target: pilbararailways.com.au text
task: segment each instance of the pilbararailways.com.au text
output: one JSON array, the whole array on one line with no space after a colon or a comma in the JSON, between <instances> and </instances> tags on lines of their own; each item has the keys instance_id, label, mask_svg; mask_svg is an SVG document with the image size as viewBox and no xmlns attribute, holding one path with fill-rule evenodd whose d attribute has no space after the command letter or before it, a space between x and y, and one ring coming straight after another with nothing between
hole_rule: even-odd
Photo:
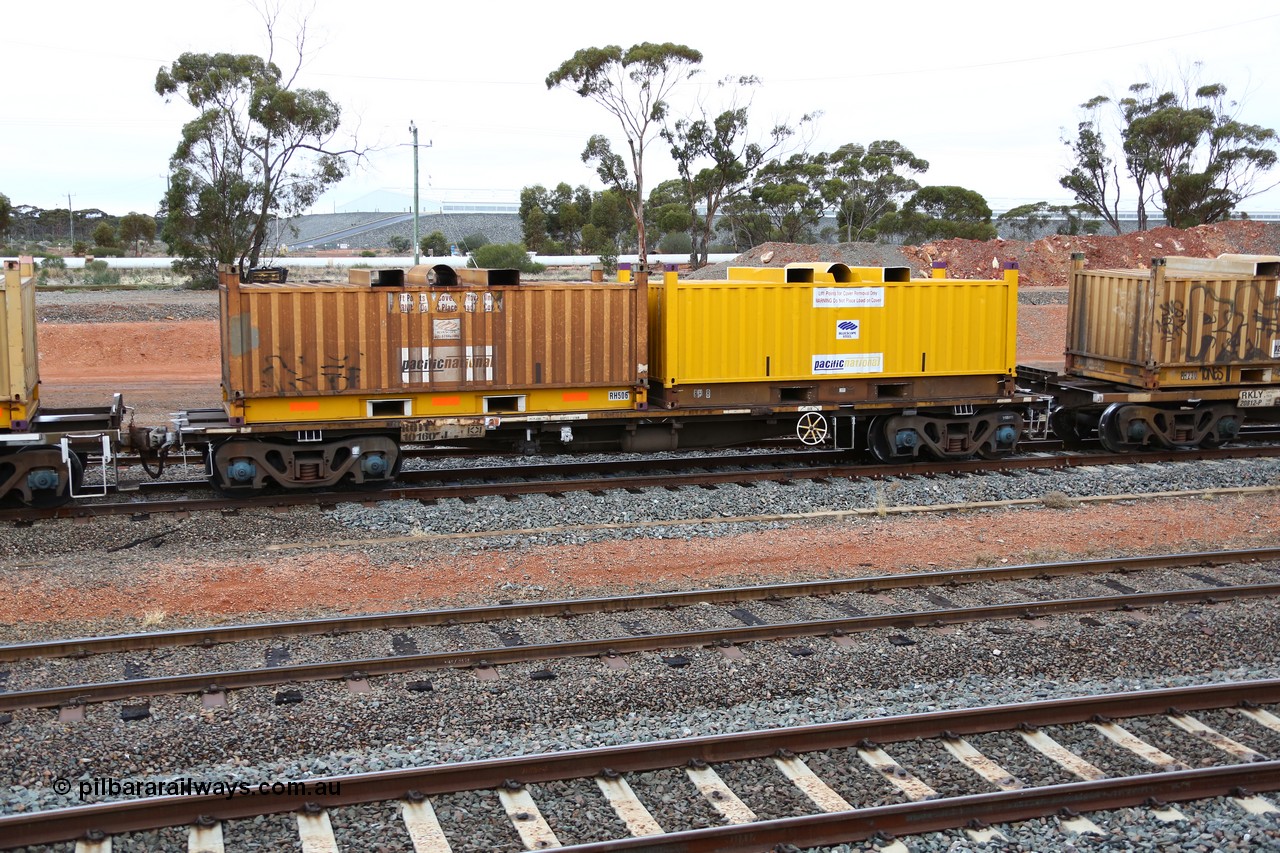
<instances>
[{"instance_id":1,"label":"pilbararailways.com.au text","mask_svg":"<svg viewBox=\"0 0 1280 853\"><path fill-rule=\"evenodd\" d=\"M278 781L255 783L232 780L204 780L187 777L160 781L97 777L73 782L64 778L55 779L53 786L57 793L68 794L75 787L81 800L109 797L218 796L229 799L235 796L315 796L340 794L341 780L325 780L313 782L291 781Z\"/></svg>"}]
</instances>

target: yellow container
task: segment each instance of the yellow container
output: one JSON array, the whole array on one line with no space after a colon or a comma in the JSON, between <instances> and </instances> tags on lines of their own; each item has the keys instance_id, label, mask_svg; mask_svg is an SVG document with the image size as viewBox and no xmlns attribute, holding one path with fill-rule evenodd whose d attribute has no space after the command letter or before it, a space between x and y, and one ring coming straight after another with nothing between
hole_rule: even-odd
<instances>
[{"instance_id":1,"label":"yellow container","mask_svg":"<svg viewBox=\"0 0 1280 853\"><path fill-rule=\"evenodd\" d=\"M1009 270L1002 279L978 281L942 279L838 283L777 281L778 270L769 269L766 280L676 281L673 275L650 287L651 385L661 385L670 401L674 389L701 389L700 399L716 404L789 400L806 403L846 402L892 396L916 400L924 386L867 387L865 380L910 380L938 378L1012 376L1016 362L1017 271ZM792 386L778 395L766 398L740 387L744 382ZM693 398L687 393L680 396L680 405L688 406ZM739 276L752 275L735 267Z\"/></svg>"},{"instance_id":2,"label":"yellow container","mask_svg":"<svg viewBox=\"0 0 1280 853\"><path fill-rule=\"evenodd\" d=\"M0 288L0 365L0 430L26 431L38 405L38 365L37 358L34 267L32 258L24 257L17 261L5 261L3 284Z\"/></svg>"},{"instance_id":3,"label":"yellow container","mask_svg":"<svg viewBox=\"0 0 1280 853\"><path fill-rule=\"evenodd\" d=\"M1066 367L1069 374L1107 380L1149 390L1244 384L1280 385L1280 258L1269 256L1232 256L1217 260L1172 258L1153 260L1151 270L1085 270L1083 257L1075 257L1069 295Z\"/></svg>"},{"instance_id":4,"label":"yellow container","mask_svg":"<svg viewBox=\"0 0 1280 853\"><path fill-rule=\"evenodd\" d=\"M910 280L910 270L906 267L850 267L840 262L793 262L781 267L728 267L727 277L729 281L788 283L839 283L905 281Z\"/></svg>"}]
</instances>

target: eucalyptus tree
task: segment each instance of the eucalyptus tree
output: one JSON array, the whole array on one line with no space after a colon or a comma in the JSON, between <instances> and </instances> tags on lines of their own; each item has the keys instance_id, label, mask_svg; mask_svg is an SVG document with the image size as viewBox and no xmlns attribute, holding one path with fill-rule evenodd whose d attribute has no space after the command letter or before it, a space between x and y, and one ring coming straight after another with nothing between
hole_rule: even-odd
<instances>
[{"instance_id":1,"label":"eucalyptus tree","mask_svg":"<svg viewBox=\"0 0 1280 853\"><path fill-rule=\"evenodd\" d=\"M644 206L644 156L669 111L668 98L675 86L695 76L702 53L684 45L669 43L657 44L645 42L625 50L615 45L580 49L546 77L547 88L564 87L602 106L620 123L630 156L626 159L614 151L608 137L601 134L591 136L582 154L583 162L594 166L602 182L626 199L637 228L639 261L647 264L647 248Z\"/></svg>"},{"instance_id":2,"label":"eucalyptus tree","mask_svg":"<svg viewBox=\"0 0 1280 853\"><path fill-rule=\"evenodd\" d=\"M296 38L297 63L287 76L274 61L273 17L263 15L271 47L267 55L185 53L157 73L154 90L167 101L178 97L198 113L183 127L182 136L170 160L169 188L161 205L165 220L162 235L188 272L205 279L215 273L217 263L255 266L265 254L273 220L294 217L309 208L324 190L348 174L347 159L362 156L360 149L335 144L342 111L325 91L297 86L305 37L305 26Z\"/></svg>"}]
</instances>

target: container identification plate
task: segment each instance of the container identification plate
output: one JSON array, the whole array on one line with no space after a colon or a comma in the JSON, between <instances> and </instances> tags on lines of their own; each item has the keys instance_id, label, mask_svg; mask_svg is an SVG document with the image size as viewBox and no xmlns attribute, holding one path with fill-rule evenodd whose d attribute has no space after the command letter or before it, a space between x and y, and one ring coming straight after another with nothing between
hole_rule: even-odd
<instances>
[{"instance_id":1,"label":"container identification plate","mask_svg":"<svg viewBox=\"0 0 1280 853\"><path fill-rule=\"evenodd\" d=\"M631 397L630 391L624 390L612 390L608 392L608 401L629 401Z\"/></svg>"},{"instance_id":2,"label":"container identification plate","mask_svg":"<svg viewBox=\"0 0 1280 853\"><path fill-rule=\"evenodd\" d=\"M406 421L401 422L401 441L413 443L475 438L483 438L487 429L496 428L500 422L499 417L489 417L482 419L441 418Z\"/></svg>"},{"instance_id":3,"label":"container identification plate","mask_svg":"<svg viewBox=\"0 0 1280 853\"><path fill-rule=\"evenodd\" d=\"M1257 389L1248 389L1240 391L1238 404L1240 408L1269 407L1280 405L1280 388L1259 388Z\"/></svg>"}]
</instances>

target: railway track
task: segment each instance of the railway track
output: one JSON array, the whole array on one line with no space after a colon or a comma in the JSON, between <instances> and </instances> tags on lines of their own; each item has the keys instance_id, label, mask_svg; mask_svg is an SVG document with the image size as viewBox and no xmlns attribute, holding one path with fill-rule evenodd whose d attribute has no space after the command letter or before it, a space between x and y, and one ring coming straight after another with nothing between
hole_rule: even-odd
<instances>
[{"instance_id":1,"label":"railway track","mask_svg":"<svg viewBox=\"0 0 1280 853\"><path fill-rule=\"evenodd\" d=\"M1175 823L1186 818L1178 804L1224 796L1240 811L1257 816L1259 841L1266 837L1275 804L1259 794L1280 789L1280 720L1267 707L1280 703L1280 680L1258 680L1010 704L302 780L271 789L150 797L0 817L0 845L6 848L89 839L82 849L95 853L108 849L113 836L153 850L182 838L191 850L220 851L242 823L268 815L293 830L304 851L338 850L335 828L344 826L343 811L358 804L381 803L400 820L382 827L389 848L419 851L544 849L563 846L586 853L631 850L698 851L785 850L879 838L882 849L907 850L893 837L960 829L970 842L1007 839L1018 834L1017 821L1055 816L1063 845L1073 833L1103 833L1096 811L1138 807L1151 821ZM596 808L586 820L580 804L589 799Z\"/></svg>"},{"instance_id":2,"label":"railway track","mask_svg":"<svg viewBox=\"0 0 1280 853\"><path fill-rule=\"evenodd\" d=\"M599 493L616 489L636 490L690 486L714 488L720 485L836 479L876 479L909 476L931 477L983 473L1009 473L1028 470L1062 470L1076 467L1198 461L1280 456L1280 445L1248 445L1181 451L1120 455L1087 451L1042 452L992 460L935 461L903 465L871 465L851 460L847 454L836 452L809 452L711 457L618 460L519 466L475 467L403 472L401 478L406 484L376 490L262 493L241 497L191 497L121 500L119 494L97 501L85 501L61 507L0 510L0 523L28 524L41 519L87 519L117 515L144 516L212 511L231 513L253 509L279 509L306 505L328 507L347 502L414 500L427 503L453 498L468 501L493 495L514 499L527 494L561 494L573 491ZM159 483L148 486L143 492L205 489L203 481Z\"/></svg>"},{"instance_id":3,"label":"railway track","mask_svg":"<svg viewBox=\"0 0 1280 853\"><path fill-rule=\"evenodd\" d=\"M710 648L729 658L741 658L748 643L827 639L839 646L854 645L853 634L1002 620L1032 620L1056 615L1190 605L1280 596L1280 582L1234 582L1228 574L1207 574L1207 567L1247 564L1253 577L1280 577L1280 548L1165 555L845 579L802 583L404 613L48 641L0 647L6 691L0 693L0 711L57 707L64 722L84 718L84 705L125 700L133 702L121 712L134 719L150 714L146 698L175 694L200 694L205 708L226 705L228 691L327 680L343 681L352 692L368 691L370 678L453 669L471 670L479 679L496 679L503 665L573 659L597 659L610 668L626 669L628 655L659 652L674 669L689 664L681 651ZM249 642L266 643L260 652L267 665L148 676L140 674L165 663L136 657L138 653L177 648L203 649ZM47 685L47 659L67 656L90 663L78 670L99 675L119 670L137 675L123 679ZM347 634L412 630L377 638L377 645L390 646L395 654L344 658ZM1099 578L1098 583L1113 594L1063 596L1055 587L1063 578ZM1140 590L1139 573L1160 569L1182 570L1178 577L1199 586L1173 588L1163 579L1156 589ZM321 638L332 647L308 640L305 647L311 661L294 663L284 638ZM952 600L964 586L983 601L968 606ZM683 630L661 630L656 614L664 609ZM615 615L580 628L574 617ZM884 598L889 590L917 594L904 602ZM1040 588L1008 588L1013 582L1040 581ZM199 666L202 657L188 654L184 665ZM792 654L814 654L810 646L800 646ZM478 626L468 636L457 629L462 625ZM757 601L756 610L741 605Z\"/></svg>"}]
</instances>

